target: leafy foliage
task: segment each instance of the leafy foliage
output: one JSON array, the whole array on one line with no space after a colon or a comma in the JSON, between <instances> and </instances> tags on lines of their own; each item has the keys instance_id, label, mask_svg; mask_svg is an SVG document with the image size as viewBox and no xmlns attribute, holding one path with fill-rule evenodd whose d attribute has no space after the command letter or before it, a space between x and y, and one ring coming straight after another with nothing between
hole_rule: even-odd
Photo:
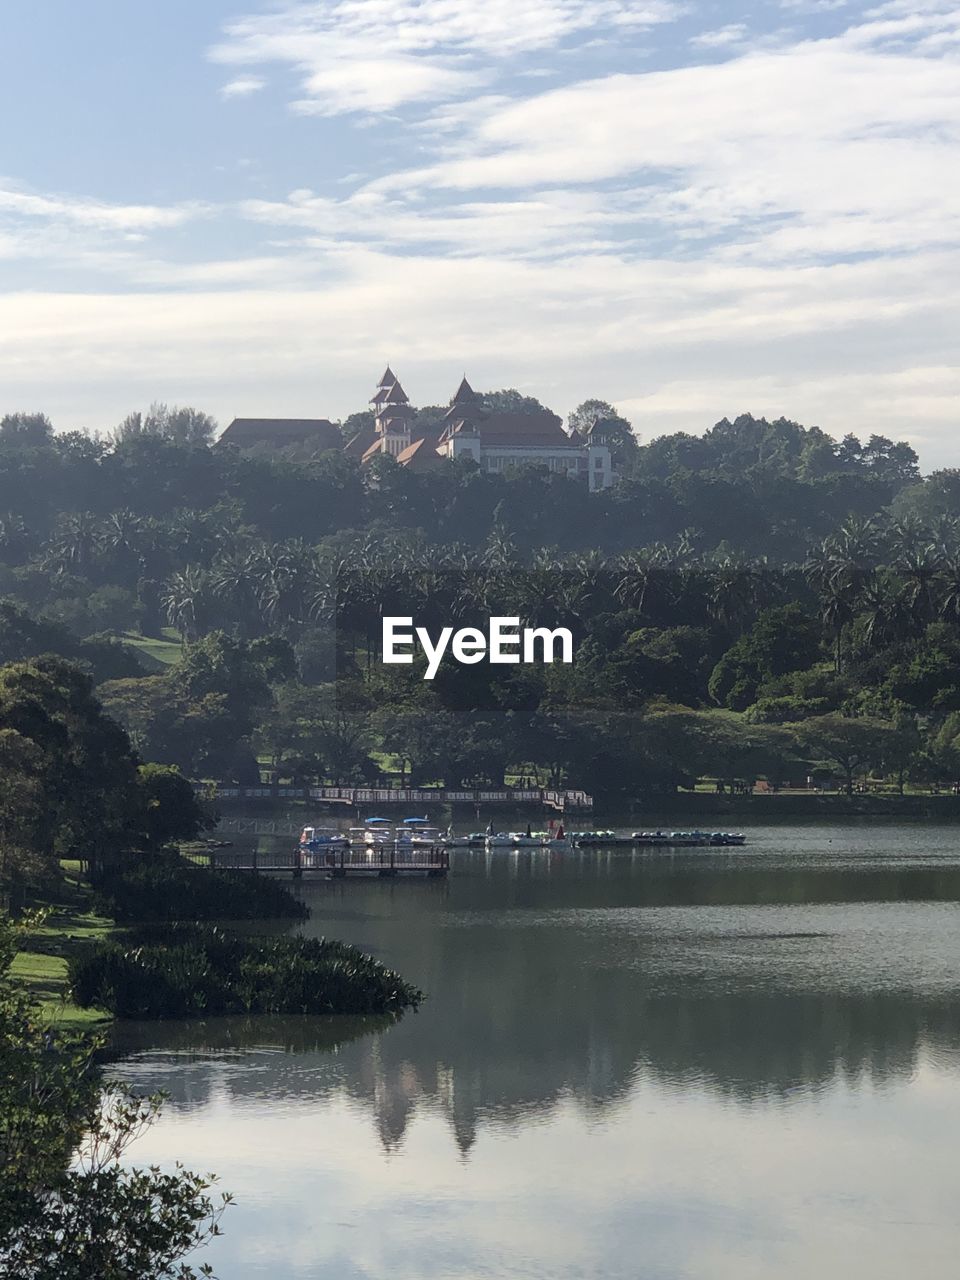
<instances>
[{"instance_id":1,"label":"leafy foliage","mask_svg":"<svg viewBox=\"0 0 960 1280\"><path fill-rule=\"evenodd\" d=\"M184 925L168 927L135 943L107 942L70 962L70 979L76 1001L82 1006L99 1005L124 1018L182 1018L234 1013L255 1014L395 1014L421 1003L422 994L374 959L351 946L335 941L284 937L256 938L227 934L218 929Z\"/></svg>"},{"instance_id":2,"label":"leafy foliage","mask_svg":"<svg viewBox=\"0 0 960 1280\"><path fill-rule=\"evenodd\" d=\"M0 797L0 893L21 892L26 884L40 885L58 879L60 858L75 858L97 866L107 863L134 848L154 848L167 841L194 838L208 821L186 780L174 771L139 766L125 731L104 712L88 675L60 658L45 657L0 668L0 764L4 785Z\"/></svg>"},{"instance_id":3,"label":"leafy foliage","mask_svg":"<svg viewBox=\"0 0 960 1280\"><path fill-rule=\"evenodd\" d=\"M0 1168L0 1274L21 1280L126 1280L135 1276L157 1280L184 1280L213 1273L206 1263L195 1270L182 1260L217 1233L228 1195L215 1202L210 1193L216 1180L176 1168L172 1171L131 1168L125 1156L131 1144L160 1114L162 1098L138 1098L119 1084L104 1082L92 1059L96 1045L80 1037L54 1036L40 1021L35 1007L10 979L9 969L17 942L17 931L0 918Z\"/></svg>"},{"instance_id":4,"label":"leafy foliage","mask_svg":"<svg viewBox=\"0 0 960 1280\"><path fill-rule=\"evenodd\" d=\"M205 415L160 407L128 420L111 441L54 435L42 417L16 414L0 425L0 592L0 654L19 661L45 648L85 663L140 757L199 776L255 785L265 760L277 777L300 782L368 783L389 772L405 781L498 782L512 769L555 784L565 780L619 794L677 785L702 771L730 772L729 712L746 742L767 731L766 765L786 775L841 767L829 750L816 751L800 727L825 715L914 728L865 754L863 768L903 782L905 766L889 742L913 740L907 775L932 778L952 756L935 745L947 719L960 705L960 483L950 470L922 478L911 446L879 436L837 439L787 419L724 418L699 437L675 432L639 444L613 406L597 398L576 408L570 424L582 429L599 416L619 432L616 484L602 493L537 468L490 475L465 462L418 473L384 457L367 469L337 450L298 461L211 445ZM415 614L421 626L474 625L494 613L573 630L578 656L574 671L444 667L429 688L416 670L386 675L375 659L383 613ZM90 636L88 629L157 633L167 621L184 642L178 663L145 676L120 641ZM3 743L25 814L50 812L23 733ZM544 408L532 398L509 389L485 394L488 406L515 414ZM653 752L665 707L683 708L670 752ZM25 837L11 812L2 847L15 850ZM343 432L369 425L369 417L354 415ZM148 844L163 837L133 823ZM421 421L436 423L438 408L427 406Z\"/></svg>"},{"instance_id":5,"label":"leafy foliage","mask_svg":"<svg viewBox=\"0 0 960 1280\"><path fill-rule=\"evenodd\" d=\"M96 909L120 922L195 921L269 919L305 919L310 913L285 887L272 879L190 864L176 855L152 856L128 860L106 869L96 880Z\"/></svg>"}]
</instances>

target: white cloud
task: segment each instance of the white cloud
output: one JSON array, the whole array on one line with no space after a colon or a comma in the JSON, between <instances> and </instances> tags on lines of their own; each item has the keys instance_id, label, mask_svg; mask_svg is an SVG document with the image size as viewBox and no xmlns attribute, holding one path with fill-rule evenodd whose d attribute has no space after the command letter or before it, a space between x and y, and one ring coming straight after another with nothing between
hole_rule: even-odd
<instances>
[{"instance_id":1,"label":"white cloud","mask_svg":"<svg viewBox=\"0 0 960 1280\"><path fill-rule=\"evenodd\" d=\"M605 247L612 251L623 250L622 233L636 221L636 211L630 200L617 200L597 192L562 189L540 191L526 199L472 201L421 208L368 188L339 201L307 191L295 192L284 202L252 200L241 205L242 214L254 221L280 227L299 228L314 234L303 242L306 248L323 245L331 249L351 243L378 247L387 250L417 246L456 256L486 254L526 260L572 254L579 256Z\"/></svg>"},{"instance_id":2,"label":"white cloud","mask_svg":"<svg viewBox=\"0 0 960 1280\"><path fill-rule=\"evenodd\" d=\"M266 86L266 81L259 77L247 76L234 79L225 84L220 91L220 96L225 99L240 97L247 97L260 91Z\"/></svg>"},{"instance_id":3,"label":"white cloud","mask_svg":"<svg viewBox=\"0 0 960 1280\"><path fill-rule=\"evenodd\" d=\"M60 426L98 426L153 398L200 402L217 414L343 414L361 406L388 353L418 402L447 399L464 368L478 385L520 385L564 412L588 395L601 395L629 409L644 437L666 429L700 430L727 412L783 413L831 431L909 435L927 466L950 458L958 393L956 297L960 287L960 79L952 47L954 5L913 3L882 6L833 38L741 53L730 28L721 63L611 75L547 91L527 78L520 97L504 97L497 62L518 53L563 49L604 27L616 36L668 12L620 2L410 0L296 5L233 25L217 59L252 71L274 61L296 69L304 113L362 112L361 120L413 102L424 107L416 134L396 126L319 169L311 156L283 199L264 168L259 190L272 196L235 207L116 205L0 186L0 256L14 264L27 253L82 270L92 294L21 292L0 300L6 386L14 401L33 403L40 385ZM230 250L191 244L187 262L138 243L206 214L220 218ZM385 154L390 173L371 180Z\"/></svg>"},{"instance_id":4,"label":"white cloud","mask_svg":"<svg viewBox=\"0 0 960 1280\"><path fill-rule=\"evenodd\" d=\"M893 54L855 45L847 38L804 43L776 52L756 52L717 64L635 75L613 75L492 108L463 132L436 164L387 176L370 189L392 197L415 190L448 202L451 193L527 191L565 186L604 188L609 208L632 207L638 236L692 250L697 239L722 237L736 251L802 261L819 256L911 250L921 246L956 244L960 202L960 80L954 60L909 52Z\"/></svg>"},{"instance_id":5,"label":"white cloud","mask_svg":"<svg viewBox=\"0 0 960 1280\"><path fill-rule=\"evenodd\" d=\"M516 262L481 255L452 264L436 254L399 256L368 250L325 250L301 265L301 278L294 279L290 261L252 261L245 286L241 264L228 264L165 290L124 294L16 294L0 299L7 403L33 403L42 385L45 405L60 427L99 427L121 417L129 405L159 397L202 404L223 421L239 413L341 416L364 404L386 347L412 397L421 404L449 399L463 369L479 385L522 385L564 413L590 394L627 407L644 437L669 429L701 430L727 412L782 413L841 435L850 430L870 435L882 421L887 434L912 437L922 447L925 466L945 461L953 446L958 377L952 321L960 279L960 262L951 254L800 269L586 255L556 263Z\"/></svg>"},{"instance_id":6,"label":"white cloud","mask_svg":"<svg viewBox=\"0 0 960 1280\"><path fill-rule=\"evenodd\" d=\"M28 220L40 220L101 230L126 231L146 231L177 227L201 214L205 207L197 201L173 206L127 205L110 204L81 197L41 195L9 187L0 187L0 219L5 217Z\"/></svg>"},{"instance_id":7,"label":"white cloud","mask_svg":"<svg viewBox=\"0 0 960 1280\"><path fill-rule=\"evenodd\" d=\"M396 55L391 57L362 57L336 58L312 68L305 74L303 88L305 95L292 105L299 114L327 116L345 112L386 113L405 103L456 96L482 84L484 77L478 73L441 65L433 61L407 56Z\"/></svg>"},{"instance_id":8,"label":"white cloud","mask_svg":"<svg viewBox=\"0 0 960 1280\"><path fill-rule=\"evenodd\" d=\"M300 76L303 94L294 104L298 112L325 115L360 111L380 114L411 102L455 99L497 77L499 59L552 49L575 36L609 28L618 32L639 31L673 19L683 7L672 0L483 0L314 0L310 3L288 4L277 13L246 16L227 25L225 40L210 51L210 58L221 64L251 66L279 63L294 67Z\"/></svg>"},{"instance_id":9,"label":"white cloud","mask_svg":"<svg viewBox=\"0 0 960 1280\"><path fill-rule=\"evenodd\" d=\"M720 28L703 32L691 38L690 42L693 46L703 48L720 48L740 43L745 39L748 33L748 29L745 24L737 23L727 25Z\"/></svg>"}]
</instances>

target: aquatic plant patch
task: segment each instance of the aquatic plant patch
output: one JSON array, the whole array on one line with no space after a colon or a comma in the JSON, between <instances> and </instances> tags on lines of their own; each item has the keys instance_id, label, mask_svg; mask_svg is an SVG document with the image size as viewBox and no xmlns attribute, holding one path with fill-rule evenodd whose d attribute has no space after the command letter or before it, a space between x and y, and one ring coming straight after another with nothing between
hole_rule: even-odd
<instances>
[{"instance_id":1,"label":"aquatic plant patch","mask_svg":"<svg viewBox=\"0 0 960 1280\"><path fill-rule=\"evenodd\" d=\"M363 951L339 941L281 937L247 937L208 927L174 925L149 930L137 940L113 940L100 944L70 962L70 982L75 1001L84 1008L95 1004L122 1018L189 1018L228 1014L310 1014L341 1015L396 1014L420 1004L424 994Z\"/></svg>"}]
</instances>

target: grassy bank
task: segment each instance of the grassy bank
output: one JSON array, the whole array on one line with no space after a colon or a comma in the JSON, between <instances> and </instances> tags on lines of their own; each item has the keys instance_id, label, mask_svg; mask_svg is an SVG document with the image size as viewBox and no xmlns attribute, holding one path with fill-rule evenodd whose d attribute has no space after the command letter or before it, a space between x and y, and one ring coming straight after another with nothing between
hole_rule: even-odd
<instances>
[{"instance_id":1,"label":"grassy bank","mask_svg":"<svg viewBox=\"0 0 960 1280\"><path fill-rule=\"evenodd\" d=\"M145 665L151 673L161 673L174 663L178 661L182 654L182 646L175 630L171 628L164 628L162 636L146 637L134 631L122 632L119 637L126 646L134 651L145 661Z\"/></svg>"},{"instance_id":2,"label":"grassy bank","mask_svg":"<svg viewBox=\"0 0 960 1280\"><path fill-rule=\"evenodd\" d=\"M113 921L90 912L83 894L79 892L75 901L48 906L50 913L43 925L25 934L23 947L14 960L11 973L39 1002L45 1020L64 1028L92 1030L111 1021L109 1013L96 1008L81 1008L71 1000L69 994L68 967L71 960L81 955L93 944L109 937L114 927Z\"/></svg>"}]
</instances>

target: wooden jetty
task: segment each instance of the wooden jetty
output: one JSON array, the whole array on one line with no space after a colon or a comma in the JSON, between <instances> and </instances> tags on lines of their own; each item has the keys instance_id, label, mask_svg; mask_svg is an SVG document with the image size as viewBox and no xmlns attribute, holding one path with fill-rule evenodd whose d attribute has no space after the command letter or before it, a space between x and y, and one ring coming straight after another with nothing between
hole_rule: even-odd
<instances>
[{"instance_id":1,"label":"wooden jetty","mask_svg":"<svg viewBox=\"0 0 960 1280\"><path fill-rule=\"evenodd\" d=\"M449 850L441 845L410 846L392 843L373 846L331 846L313 850L297 848L291 851L223 850L210 851L210 863L214 867L258 873L289 873L295 878L360 879L395 878L442 878L448 874L450 859Z\"/></svg>"}]
</instances>

